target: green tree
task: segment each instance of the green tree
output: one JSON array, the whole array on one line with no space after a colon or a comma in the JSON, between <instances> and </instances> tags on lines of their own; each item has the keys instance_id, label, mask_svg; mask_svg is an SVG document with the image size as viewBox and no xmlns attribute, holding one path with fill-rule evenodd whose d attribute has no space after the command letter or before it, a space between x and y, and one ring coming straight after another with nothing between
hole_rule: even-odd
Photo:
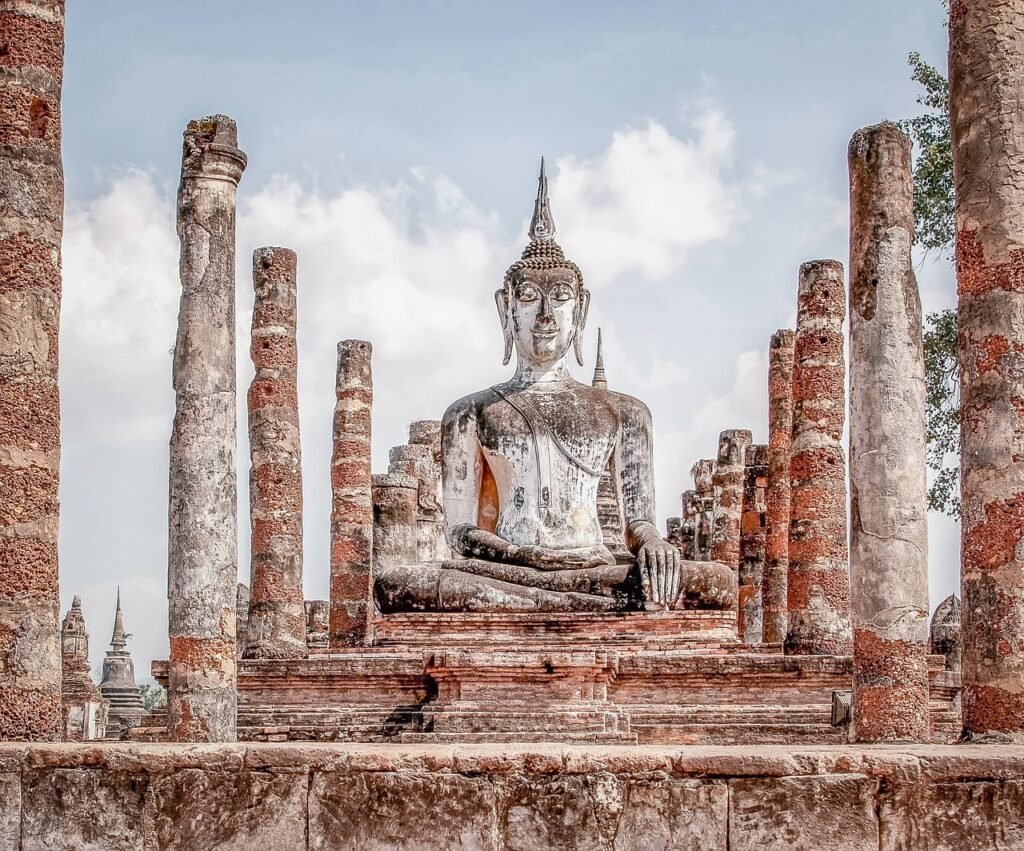
<instances>
[{"instance_id":1,"label":"green tree","mask_svg":"<svg viewBox=\"0 0 1024 851\"><path fill-rule=\"evenodd\" d=\"M166 707L167 701L167 694L164 688L155 684L144 684L140 686L140 691L144 707L149 713L156 709Z\"/></svg>"},{"instance_id":2,"label":"green tree","mask_svg":"<svg viewBox=\"0 0 1024 851\"><path fill-rule=\"evenodd\" d=\"M953 168L948 105L949 92L947 79L916 52L908 56L913 78L925 90L917 99L927 112L901 123L916 145L917 153L914 165L914 186L915 242L927 252L939 251L951 259L955 235ZM959 400L956 311L951 309L928 314L925 320L924 345L926 376L926 424L929 443L927 461L935 475L928 494L929 508L960 517L959 463L948 464L946 458L959 452Z\"/></svg>"}]
</instances>

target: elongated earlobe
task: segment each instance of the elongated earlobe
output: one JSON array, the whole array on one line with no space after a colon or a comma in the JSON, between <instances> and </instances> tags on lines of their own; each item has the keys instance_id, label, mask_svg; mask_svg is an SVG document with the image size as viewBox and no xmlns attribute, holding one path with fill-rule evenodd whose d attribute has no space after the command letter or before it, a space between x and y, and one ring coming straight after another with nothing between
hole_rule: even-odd
<instances>
[{"instance_id":1,"label":"elongated earlobe","mask_svg":"<svg viewBox=\"0 0 1024 851\"><path fill-rule=\"evenodd\" d=\"M506 290L503 288L495 291L495 300L502 327L504 339L504 356L502 364L506 365L510 362L513 345L513 340L511 322L506 294Z\"/></svg>"},{"instance_id":2,"label":"elongated earlobe","mask_svg":"<svg viewBox=\"0 0 1024 851\"><path fill-rule=\"evenodd\" d=\"M579 294L576 327L573 344L574 346L574 351L577 362L580 366L584 365L582 340L588 313L590 300L590 295L589 291L585 289L581 289Z\"/></svg>"}]
</instances>

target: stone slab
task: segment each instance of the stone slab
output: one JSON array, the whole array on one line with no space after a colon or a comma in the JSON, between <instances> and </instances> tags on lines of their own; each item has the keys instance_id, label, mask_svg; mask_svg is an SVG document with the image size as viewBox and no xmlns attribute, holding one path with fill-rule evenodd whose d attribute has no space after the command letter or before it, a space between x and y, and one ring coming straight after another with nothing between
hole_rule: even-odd
<instances>
[{"instance_id":1,"label":"stone slab","mask_svg":"<svg viewBox=\"0 0 1024 851\"><path fill-rule=\"evenodd\" d=\"M1024 783L1018 780L999 782L959 783L953 782L899 786L882 796L880 809L881 851L909 851L920 848L947 851L970 848L974 851L1024 848Z\"/></svg>"},{"instance_id":2,"label":"stone slab","mask_svg":"<svg viewBox=\"0 0 1024 851\"><path fill-rule=\"evenodd\" d=\"M705 782L656 775L630 779L625 788L623 811L619 819L614 841L615 851L667 851L674 849L700 851L727 848L728 787L724 781Z\"/></svg>"},{"instance_id":3,"label":"stone slab","mask_svg":"<svg viewBox=\"0 0 1024 851\"><path fill-rule=\"evenodd\" d=\"M52 851L56 849L75 849L81 851L141 851L152 846L150 829L146 822L145 805L149 782L148 776L143 770L127 771L86 768L45 768L24 770L22 776L21 851Z\"/></svg>"},{"instance_id":4,"label":"stone slab","mask_svg":"<svg viewBox=\"0 0 1024 851\"><path fill-rule=\"evenodd\" d=\"M985 849L1024 848L1024 746L986 745L932 746L589 746L541 744L455 745L277 745L5 744L0 746L0 848L314 849L551 848L648 849L688 848Z\"/></svg>"},{"instance_id":5,"label":"stone slab","mask_svg":"<svg viewBox=\"0 0 1024 851\"><path fill-rule=\"evenodd\" d=\"M258 846L275 851L303 851L306 847L306 803L309 776L243 770L231 772L186 769L153 779L151 790L154 831L160 849L185 848L195 851L247 851Z\"/></svg>"},{"instance_id":6,"label":"stone slab","mask_svg":"<svg viewBox=\"0 0 1024 851\"><path fill-rule=\"evenodd\" d=\"M494 789L486 779L436 774L345 773L323 772L314 777L309 800L309 850L314 851L427 851L447 849L483 849L496 847L496 805Z\"/></svg>"},{"instance_id":7,"label":"stone slab","mask_svg":"<svg viewBox=\"0 0 1024 851\"><path fill-rule=\"evenodd\" d=\"M873 805L879 782L863 775L841 774L816 777L791 777L764 779L735 779L730 781L729 848L738 851L745 849L794 849L827 848L833 851L876 851L879 846L879 828Z\"/></svg>"},{"instance_id":8,"label":"stone slab","mask_svg":"<svg viewBox=\"0 0 1024 851\"><path fill-rule=\"evenodd\" d=\"M0 778L0 851L19 851L21 834L21 778L19 773L1 773Z\"/></svg>"}]
</instances>

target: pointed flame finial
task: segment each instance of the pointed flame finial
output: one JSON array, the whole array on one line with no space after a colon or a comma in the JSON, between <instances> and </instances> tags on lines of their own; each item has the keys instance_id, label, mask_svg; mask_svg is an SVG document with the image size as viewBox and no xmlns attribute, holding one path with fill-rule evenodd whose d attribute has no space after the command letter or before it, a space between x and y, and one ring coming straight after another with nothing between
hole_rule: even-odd
<instances>
[{"instance_id":1,"label":"pointed flame finial","mask_svg":"<svg viewBox=\"0 0 1024 851\"><path fill-rule=\"evenodd\" d=\"M592 382L592 387L605 388L608 386L604 367L603 354L603 344L601 328L599 326L598 331L597 350L595 366Z\"/></svg>"},{"instance_id":2,"label":"pointed flame finial","mask_svg":"<svg viewBox=\"0 0 1024 851\"><path fill-rule=\"evenodd\" d=\"M117 598L115 614L115 619L111 643L112 650L119 651L123 650L126 645L126 637L124 629L119 586L117 586Z\"/></svg>"},{"instance_id":3,"label":"pointed flame finial","mask_svg":"<svg viewBox=\"0 0 1024 851\"><path fill-rule=\"evenodd\" d=\"M538 181L538 191L534 211L529 230L529 237L532 242L550 242L554 240L556 230L550 207L548 195L548 187L544 160L542 156Z\"/></svg>"}]
</instances>

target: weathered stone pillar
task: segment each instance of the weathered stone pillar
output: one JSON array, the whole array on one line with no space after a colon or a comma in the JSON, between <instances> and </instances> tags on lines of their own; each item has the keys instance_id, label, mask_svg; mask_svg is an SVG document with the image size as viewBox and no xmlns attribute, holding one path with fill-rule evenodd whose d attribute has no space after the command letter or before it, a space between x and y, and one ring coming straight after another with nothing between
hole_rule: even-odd
<instances>
[{"instance_id":1,"label":"weathered stone pillar","mask_svg":"<svg viewBox=\"0 0 1024 851\"><path fill-rule=\"evenodd\" d=\"M790 508L790 450L793 406L792 385L794 335L791 330L783 329L774 333L770 341L768 381L769 425L768 460L768 487L766 495L767 526L765 575L763 585L763 601L764 643L785 643L788 623L787 603Z\"/></svg>"},{"instance_id":2,"label":"weathered stone pillar","mask_svg":"<svg viewBox=\"0 0 1024 851\"><path fill-rule=\"evenodd\" d=\"M250 353L256 371L248 395L250 453L251 591L245 658L303 658L307 655L303 587L302 507L302 478L297 381L296 308L296 254L287 248L267 247L255 250L253 257L253 281L255 292Z\"/></svg>"},{"instance_id":3,"label":"weathered stone pillar","mask_svg":"<svg viewBox=\"0 0 1024 851\"><path fill-rule=\"evenodd\" d=\"M684 534L682 517L668 517L666 520L666 529L665 540L682 551Z\"/></svg>"},{"instance_id":4,"label":"weathered stone pillar","mask_svg":"<svg viewBox=\"0 0 1024 851\"><path fill-rule=\"evenodd\" d=\"M236 659L243 658L248 642L248 624L250 600L250 587L242 583L238 583L236 594Z\"/></svg>"},{"instance_id":5,"label":"weathered stone pillar","mask_svg":"<svg viewBox=\"0 0 1024 851\"><path fill-rule=\"evenodd\" d=\"M0 1L0 185L0 661L0 740L59 741L62 727L60 638L57 546L59 509L60 413L58 386L58 326L61 292L61 244L63 224L63 179L61 149L61 92L64 45L64 0Z\"/></svg>"},{"instance_id":6,"label":"weathered stone pillar","mask_svg":"<svg viewBox=\"0 0 1024 851\"><path fill-rule=\"evenodd\" d=\"M441 448L441 420L421 420L412 422L409 426L409 443L415 445L425 445L430 447L435 456L437 463L440 464Z\"/></svg>"},{"instance_id":7,"label":"weathered stone pillar","mask_svg":"<svg viewBox=\"0 0 1024 851\"><path fill-rule=\"evenodd\" d=\"M411 476L417 481L417 552L413 559L416 563L446 559L450 555L445 535L440 488L439 442L440 432L438 423L436 452L430 434L421 442L415 442L416 438L423 438L422 427L427 423L419 422L410 426L410 443L394 447L389 451L389 473ZM379 563L375 558L375 566Z\"/></svg>"},{"instance_id":8,"label":"weathered stone pillar","mask_svg":"<svg viewBox=\"0 0 1024 851\"><path fill-rule=\"evenodd\" d=\"M721 432L717 459L712 477L713 486L718 492L718 497L720 533L712 543L711 559L728 565L738 571L740 563L740 531L745 471L745 454L752 441L751 431L742 429L734 429Z\"/></svg>"},{"instance_id":9,"label":"weathered stone pillar","mask_svg":"<svg viewBox=\"0 0 1024 851\"><path fill-rule=\"evenodd\" d=\"M910 139L894 124L885 123L855 132L849 147L851 221L850 226L850 569L854 664L851 737L860 742L929 741L927 508L924 352L921 304L911 260L914 226Z\"/></svg>"},{"instance_id":10,"label":"weathered stone pillar","mask_svg":"<svg viewBox=\"0 0 1024 851\"><path fill-rule=\"evenodd\" d=\"M391 567L416 563L418 546L417 523L419 483L415 477L400 473L376 474L372 478L373 514L374 521L373 534L373 566L375 571Z\"/></svg>"},{"instance_id":11,"label":"weathered stone pillar","mask_svg":"<svg viewBox=\"0 0 1024 851\"><path fill-rule=\"evenodd\" d=\"M182 170L178 196L177 228L181 244L179 269L182 287L173 369L176 409L170 444L169 543L168 578L170 652L169 660L168 727L172 741L229 742L236 739L236 644L237 536L235 294L235 199L237 185L246 164L246 156L237 146L236 122L219 114L190 122L184 134Z\"/></svg>"},{"instance_id":12,"label":"weathered stone pillar","mask_svg":"<svg viewBox=\"0 0 1024 851\"><path fill-rule=\"evenodd\" d=\"M760 644L763 639L763 614L762 591L766 552L766 502L768 449L767 445L753 444L746 448L744 482L740 537L740 556L738 598L738 635L745 644Z\"/></svg>"},{"instance_id":13,"label":"weathered stone pillar","mask_svg":"<svg viewBox=\"0 0 1024 851\"><path fill-rule=\"evenodd\" d=\"M321 600L305 601L306 621L306 641L308 649L325 650L329 649L329 614L330 608L329 601Z\"/></svg>"},{"instance_id":14,"label":"weathered stone pillar","mask_svg":"<svg viewBox=\"0 0 1024 851\"><path fill-rule=\"evenodd\" d=\"M950 4L949 82L953 161L955 178L961 425L963 708L965 733L977 737L989 734L1024 741L1024 425L1024 371L1020 368L1024 345L1024 108L1020 94L1024 85L1024 6L995 0L957 0Z\"/></svg>"},{"instance_id":15,"label":"weathered stone pillar","mask_svg":"<svg viewBox=\"0 0 1024 851\"><path fill-rule=\"evenodd\" d=\"M793 397L794 402L790 468L791 486L791 513L788 580L788 627L786 653L810 655L826 654L847 655L853 651L850 618L850 595L846 525L845 456L840 442L845 415L845 378L842 327L846 303L842 264L833 260L819 260L800 265L797 327L794 346Z\"/></svg>"},{"instance_id":16,"label":"weathered stone pillar","mask_svg":"<svg viewBox=\"0 0 1024 851\"><path fill-rule=\"evenodd\" d=\"M715 463L714 459L699 459L690 470L694 482L695 498L694 559L700 561L711 561L713 544L716 534L718 507L718 501L713 479Z\"/></svg>"},{"instance_id":17,"label":"weathered stone pillar","mask_svg":"<svg viewBox=\"0 0 1024 851\"><path fill-rule=\"evenodd\" d=\"M338 343L338 357L331 474L332 493L330 591L330 643L332 647L363 644L370 639L372 608L372 569L373 512L371 486L372 346L368 341L346 340Z\"/></svg>"},{"instance_id":18,"label":"weathered stone pillar","mask_svg":"<svg viewBox=\"0 0 1024 851\"><path fill-rule=\"evenodd\" d=\"M696 560L696 535L699 513L697 492L691 488L681 494L681 513L679 534L680 538L679 546L682 558L688 560Z\"/></svg>"}]
</instances>

